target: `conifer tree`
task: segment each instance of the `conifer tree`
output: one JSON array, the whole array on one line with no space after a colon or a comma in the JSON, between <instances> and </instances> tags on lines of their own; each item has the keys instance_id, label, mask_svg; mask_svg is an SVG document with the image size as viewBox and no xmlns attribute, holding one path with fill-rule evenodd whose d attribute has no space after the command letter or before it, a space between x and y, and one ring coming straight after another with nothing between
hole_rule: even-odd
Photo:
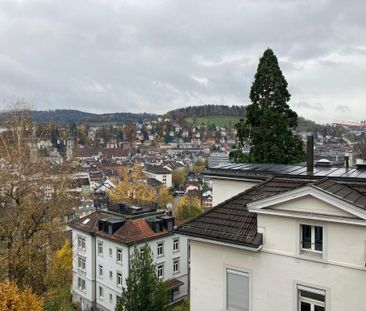
<instances>
[{"instance_id":1,"label":"conifer tree","mask_svg":"<svg viewBox=\"0 0 366 311\"><path fill-rule=\"evenodd\" d=\"M121 298L119 298L116 306L115 311L139 311L143 310L148 311L161 311L167 303L167 292L163 283L157 276L155 264L154 265L152 252L149 246L146 243L141 253L136 247L130 262L129 276L126 280L126 285L123 289Z\"/></svg>"},{"instance_id":2,"label":"conifer tree","mask_svg":"<svg viewBox=\"0 0 366 311\"><path fill-rule=\"evenodd\" d=\"M239 149L230 154L232 160L236 162L274 163L283 164L290 164L303 161L305 158L302 141L298 137L293 135L292 130L296 129L298 117L296 113L288 105L291 96L287 89L287 82L280 69L277 58L271 49L267 49L260 59L257 71L250 93L251 104L246 108L246 119L242 119L235 126L237 130L237 136L239 143ZM249 155L242 154L241 148L248 141L251 147Z\"/></svg>"}]
</instances>

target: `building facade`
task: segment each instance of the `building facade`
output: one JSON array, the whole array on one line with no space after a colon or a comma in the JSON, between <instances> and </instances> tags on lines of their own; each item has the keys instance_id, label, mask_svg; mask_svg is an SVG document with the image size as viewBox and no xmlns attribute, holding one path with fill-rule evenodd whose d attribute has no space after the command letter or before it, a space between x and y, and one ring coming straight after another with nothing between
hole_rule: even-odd
<instances>
[{"instance_id":1,"label":"building facade","mask_svg":"<svg viewBox=\"0 0 366 311\"><path fill-rule=\"evenodd\" d=\"M77 221L72 225L73 251L73 282L72 287L73 301L79 304L81 310L88 310L92 308L99 310L114 310L117 302L117 298L121 296L123 287L129 274L129 264L135 248L142 249L146 242L152 251L154 260L156 264L156 272L159 278L166 282L170 302L174 302L186 297L188 293L187 240L185 236L181 236L174 233L174 219L159 212L143 217L120 217L107 212L96 212Z\"/></svg>"},{"instance_id":2,"label":"building facade","mask_svg":"<svg viewBox=\"0 0 366 311\"><path fill-rule=\"evenodd\" d=\"M361 178L322 178L288 175L279 177L273 176L216 206L198 218L179 227L178 233L188 235L190 247L190 287L192 311L202 310L285 311L339 311L344 310L361 311L365 309L366 267L366 181Z\"/></svg>"}]
</instances>

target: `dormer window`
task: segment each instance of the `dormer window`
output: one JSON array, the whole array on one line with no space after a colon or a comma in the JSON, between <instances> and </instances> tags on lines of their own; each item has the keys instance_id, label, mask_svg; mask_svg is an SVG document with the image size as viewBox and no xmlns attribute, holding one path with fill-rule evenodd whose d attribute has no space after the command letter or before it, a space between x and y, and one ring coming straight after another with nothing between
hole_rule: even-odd
<instances>
[{"instance_id":1,"label":"dormer window","mask_svg":"<svg viewBox=\"0 0 366 311\"><path fill-rule=\"evenodd\" d=\"M301 250L306 251L308 251L318 253L322 253L323 251L323 227L319 226L310 225L306 224L302 224L301 227Z\"/></svg>"}]
</instances>

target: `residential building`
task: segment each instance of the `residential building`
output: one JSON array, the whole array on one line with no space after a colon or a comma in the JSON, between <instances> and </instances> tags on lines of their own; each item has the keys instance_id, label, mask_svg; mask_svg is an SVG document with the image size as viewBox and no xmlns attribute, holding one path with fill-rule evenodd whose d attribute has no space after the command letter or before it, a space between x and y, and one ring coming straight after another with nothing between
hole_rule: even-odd
<instances>
[{"instance_id":1,"label":"residential building","mask_svg":"<svg viewBox=\"0 0 366 311\"><path fill-rule=\"evenodd\" d=\"M174 218L159 210L148 210L123 204L120 207L121 213L104 212L95 212L71 224L73 244L73 280L72 289L73 301L79 303L81 310L87 310L92 307L102 311L115 310L117 299L122 293L122 289L126 284L126 279L129 274L130 260L135 248L142 249L146 242L152 251L158 277L165 281L168 292L169 302L175 302L185 297L188 293L188 277L187 238L174 233Z\"/></svg>"},{"instance_id":2,"label":"residential building","mask_svg":"<svg viewBox=\"0 0 366 311\"><path fill-rule=\"evenodd\" d=\"M165 186L169 188L172 187L172 172L166 168L160 165L146 165L143 170L143 173L149 178L154 178L159 181Z\"/></svg>"},{"instance_id":3,"label":"residential building","mask_svg":"<svg viewBox=\"0 0 366 311\"><path fill-rule=\"evenodd\" d=\"M204 310L287 311L361 311L365 309L366 273L366 171L341 168L318 168L314 171L302 166L254 164L242 164L242 168L238 165L215 170L217 178L221 173L220 181L226 190L232 186L235 180L237 189L244 189L227 200L222 202L195 219L177 228L177 232L186 235L189 239L190 255L190 302L192 311ZM214 188L214 196L223 192Z\"/></svg>"}]
</instances>

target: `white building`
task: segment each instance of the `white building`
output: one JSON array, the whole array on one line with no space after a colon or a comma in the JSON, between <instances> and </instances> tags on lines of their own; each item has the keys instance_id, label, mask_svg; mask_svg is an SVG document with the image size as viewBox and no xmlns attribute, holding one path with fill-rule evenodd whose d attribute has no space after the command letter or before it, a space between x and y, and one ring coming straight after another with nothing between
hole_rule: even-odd
<instances>
[{"instance_id":1,"label":"white building","mask_svg":"<svg viewBox=\"0 0 366 311\"><path fill-rule=\"evenodd\" d=\"M323 174L329 174L329 169L309 176L289 173L285 176L270 178L221 203L194 220L178 228L178 233L188 235L190 248L190 279L191 311L206 310L214 311L229 310L262 311L360 311L365 310L366 272L366 181L363 172L352 170L347 171L343 169L332 169L332 178L318 178ZM248 185L249 177L253 172L243 172L241 174L244 189ZM233 173L226 170L227 182L232 184ZM238 187L240 174L236 172L235 178ZM298 169L300 174L301 168L292 166L292 171ZM269 174L263 169L262 176ZM281 167L275 166L272 173Z\"/></svg>"},{"instance_id":2,"label":"white building","mask_svg":"<svg viewBox=\"0 0 366 311\"><path fill-rule=\"evenodd\" d=\"M77 221L71 225L73 242L73 282L72 287L73 301L79 303L81 310L88 310L92 307L98 310L114 310L118 296L121 296L123 287L129 274L129 262L135 247L142 248L147 242L153 253L158 277L166 281L169 298L169 302L177 301L185 297L188 293L188 277L187 240L185 236L181 236L174 233L174 218L166 215L162 211L150 212L145 218L133 214L139 212L136 207L124 206L125 215L121 216L107 212L96 212Z\"/></svg>"},{"instance_id":3,"label":"white building","mask_svg":"<svg viewBox=\"0 0 366 311\"><path fill-rule=\"evenodd\" d=\"M143 168L143 172L147 178L154 178L159 181L165 186L169 188L173 187L172 186L172 172L166 168L160 165L146 165L144 169Z\"/></svg>"}]
</instances>

